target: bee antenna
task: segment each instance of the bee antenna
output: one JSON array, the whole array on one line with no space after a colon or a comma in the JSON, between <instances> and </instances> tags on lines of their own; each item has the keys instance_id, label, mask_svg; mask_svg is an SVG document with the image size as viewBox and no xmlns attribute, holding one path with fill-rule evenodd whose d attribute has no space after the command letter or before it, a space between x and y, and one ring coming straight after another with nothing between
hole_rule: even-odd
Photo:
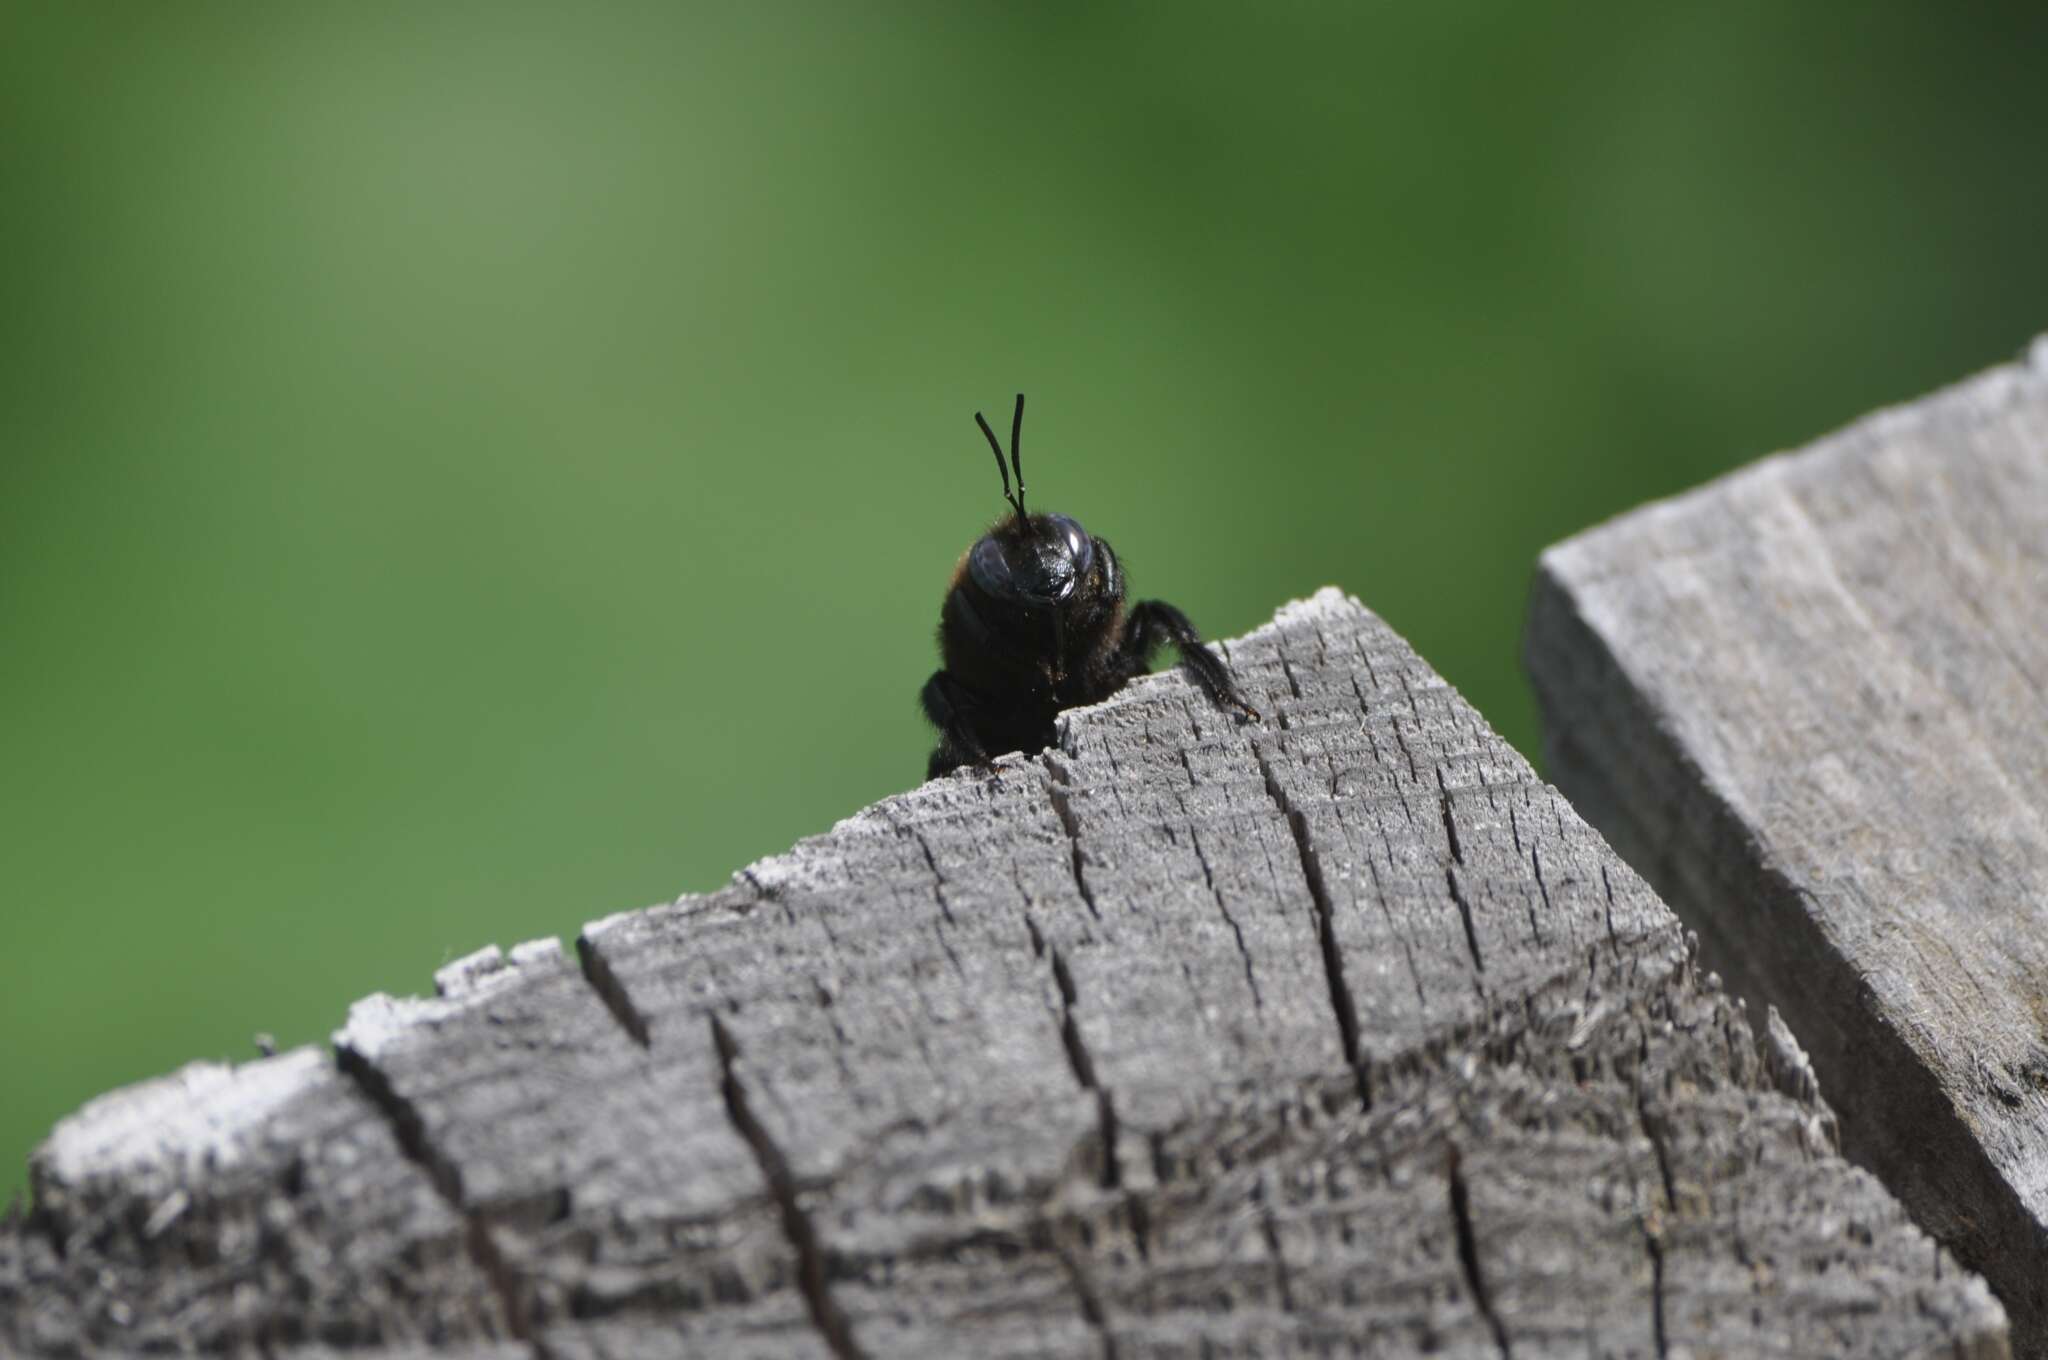
<instances>
[{"instance_id":1,"label":"bee antenna","mask_svg":"<svg viewBox=\"0 0 2048 1360\"><path fill-rule=\"evenodd\" d=\"M1020 519L1026 518L1023 506L1021 472L1019 472L1017 494L1013 495L1011 491L1009 470L1005 468L1002 446L981 413L976 411L975 420L992 448L1002 481L1004 498L1016 511ZM1015 464L1015 438L1013 430L1013 444L1012 465ZM1021 419L1021 396L1018 415Z\"/></svg>"},{"instance_id":2,"label":"bee antenna","mask_svg":"<svg viewBox=\"0 0 2048 1360\"><path fill-rule=\"evenodd\" d=\"M1013 418L1010 455L1011 467L1016 476L1017 496L1015 506L1020 519L1027 518L1024 504L1025 490L1020 461L1020 443L1021 423L1024 410L1024 395L1020 392L1017 396Z\"/></svg>"}]
</instances>

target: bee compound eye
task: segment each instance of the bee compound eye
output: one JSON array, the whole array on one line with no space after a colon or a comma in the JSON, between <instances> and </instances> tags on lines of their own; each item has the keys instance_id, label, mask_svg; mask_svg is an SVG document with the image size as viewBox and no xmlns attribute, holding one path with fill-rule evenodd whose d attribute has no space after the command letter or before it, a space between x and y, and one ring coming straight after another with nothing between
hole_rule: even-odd
<instances>
[{"instance_id":1,"label":"bee compound eye","mask_svg":"<svg viewBox=\"0 0 2048 1360\"><path fill-rule=\"evenodd\" d=\"M995 536L989 535L978 540L969 554L969 570L974 583L992 598L1005 599L1016 597L1018 590L1008 555Z\"/></svg>"},{"instance_id":2,"label":"bee compound eye","mask_svg":"<svg viewBox=\"0 0 2048 1360\"><path fill-rule=\"evenodd\" d=\"M1092 565L1094 553L1092 538L1077 520L1062 515L1049 515L1045 519L1058 538L1065 557L1071 565L1069 570L1077 578L1085 576Z\"/></svg>"},{"instance_id":3,"label":"bee compound eye","mask_svg":"<svg viewBox=\"0 0 2048 1360\"><path fill-rule=\"evenodd\" d=\"M969 572L976 585L991 597L1040 606L1060 603L1072 595L1093 565L1093 540L1077 521L1063 515L1035 516L1025 533L986 535L975 544L969 555Z\"/></svg>"}]
</instances>

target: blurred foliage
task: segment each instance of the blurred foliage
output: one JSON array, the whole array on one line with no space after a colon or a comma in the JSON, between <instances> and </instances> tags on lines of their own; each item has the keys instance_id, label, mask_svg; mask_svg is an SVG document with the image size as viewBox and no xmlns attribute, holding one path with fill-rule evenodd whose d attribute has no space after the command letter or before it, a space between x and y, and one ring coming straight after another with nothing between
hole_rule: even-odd
<instances>
[{"instance_id":1,"label":"blurred foliage","mask_svg":"<svg viewBox=\"0 0 2048 1360\"><path fill-rule=\"evenodd\" d=\"M58 6L15 15L0 60L0 921L0 1193L50 1122L97 1091L203 1056L251 1056L253 1033L318 1040L369 990L420 991L440 961L700 888L918 777L929 740L913 709L951 563L1001 503L971 412L1032 395L1026 450L1034 503L1075 514L1127 556L1135 582L1225 636L1329 581L1378 608L1526 751L1536 732L1516 653L1527 578L1540 547L1600 519L2010 355L2048 321L2045 10L2037 5L1175 4L1144 5Z\"/></svg>"}]
</instances>

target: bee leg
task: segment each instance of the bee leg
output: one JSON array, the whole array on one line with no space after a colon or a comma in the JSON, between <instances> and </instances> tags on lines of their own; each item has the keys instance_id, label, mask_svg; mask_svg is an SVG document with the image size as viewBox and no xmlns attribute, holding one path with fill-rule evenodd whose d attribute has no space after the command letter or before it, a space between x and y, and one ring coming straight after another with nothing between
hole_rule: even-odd
<instances>
[{"instance_id":1,"label":"bee leg","mask_svg":"<svg viewBox=\"0 0 2048 1360\"><path fill-rule=\"evenodd\" d=\"M966 765L989 767L990 760L975 732L971 717L975 705L973 695L942 669L931 676L920 692L920 704L925 716L940 732L939 740L928 761L926 779L933 779Z\"/></svg>"},{"instance_id":2,"label":"bee leg","mask_svg":"<svg viewBox=\"0 0 2048 1360\"><path fill-rule=\"evenodd\" d=\"M1147 600L1133 606L1126 620L1121 649L1133 676L1148 670L1151 657L1162 643L1171 642L1179 652L1182 662L1208 696L1220 707L1234 709L1256 722L1261 716L1240 693L1224 662L1207 648L1190 620L1178 608L1159 600Z\"/></svg>"}]
</instances>

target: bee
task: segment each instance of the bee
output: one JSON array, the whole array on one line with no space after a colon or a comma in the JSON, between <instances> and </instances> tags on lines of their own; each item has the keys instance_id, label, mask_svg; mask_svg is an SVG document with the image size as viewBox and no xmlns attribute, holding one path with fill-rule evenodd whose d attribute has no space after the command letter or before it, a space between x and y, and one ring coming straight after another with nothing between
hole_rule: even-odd
<instances>
[{"instance_id":1,"label":"bee","mask_svg":"<svg viewBox=\"0 0 2048 1360\"><path fill-rule=\"evenodd\" d=\"M1016 396L1007 469L1001 444L979 411L974 417L994 453L1005 500L1012 511L969 547L956 568L941 608L937 637L942 664L920 691L921 708L940 735L926 767L929 780L966 765L987 766L995 753L1040 751L1053 742L1055 716L1064 709L1101 701L1150 668L1151 658L1166 641L1174 644L1188 672L1216 706L1256 722L1260 716L1239 692L1226 665L1204 646L1197 630L1178 608L1154 599L1127 606L1123 567L1109 543L1064 514L1027 512L1019 454L1024 395Z\"/></svg>"}]
</instances>

